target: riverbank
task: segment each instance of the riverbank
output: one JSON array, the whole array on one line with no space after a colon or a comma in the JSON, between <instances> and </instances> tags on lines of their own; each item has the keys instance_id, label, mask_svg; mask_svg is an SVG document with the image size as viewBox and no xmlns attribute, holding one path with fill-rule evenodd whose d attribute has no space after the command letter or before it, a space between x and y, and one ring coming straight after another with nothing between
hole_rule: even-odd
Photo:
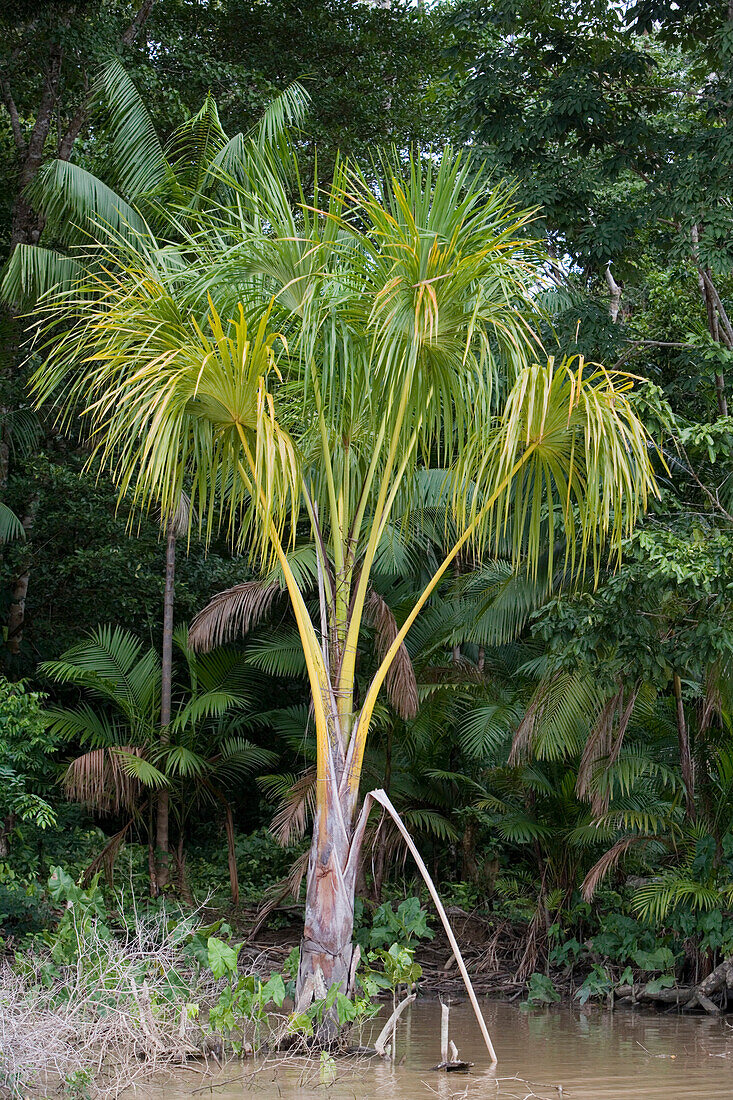
<instances>
[{"instance_id":1,"label":"riverbank","mask_svg":"<svg viewBox=\"0 0 733 1100\"><path fill-rule=\"evenodd\" d=\"M675 1009L682 1013L706 1013L716 1017L733 1009L733 958L716 960L712 969L701 965L693 980L675 981L672 976L602 957L589 943L585 956L561 966L544 966L538 945L527 936L526 928L451 906L448 913L477 995L511 1003L528 998L535 1008L543 1004L600 1002L615 1006L640 1005L664 1011ZM465 987L448 940L440 929L432 940L420 942L415 948L415 960L421 967L420 991L423 996L452 999L465 997ZM294 922L291 927L275 931L259 930L256 939L245 941L245 950L253 963L275 970L299 944L300 924Z\"/></svg>"}]
</instances>

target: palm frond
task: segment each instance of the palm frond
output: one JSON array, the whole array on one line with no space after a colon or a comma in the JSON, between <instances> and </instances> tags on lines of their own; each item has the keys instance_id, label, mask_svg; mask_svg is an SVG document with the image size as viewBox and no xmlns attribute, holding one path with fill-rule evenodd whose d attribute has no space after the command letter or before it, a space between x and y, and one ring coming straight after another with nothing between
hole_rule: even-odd
<instances>
[{"instance_id":1,"label":"palm frond","mask_svg":"<svg viewBox=\"0 0 733 1100\"><path fill-rule=\"evenodd\" d=\"M94 93L96 103L104 109L104 132L111 144L108 172L119 192L130 200L156 190L171 172L156 131L146 106L133 81L116 58L103 68L98 78Z\"/></svg>"},{"instance_id":2,"label":"palm frond","mask_svg":"<svg viewBox=\"0 0 733 1100\"><path fill-rule=\"evenodd\" d=\"M298 126L304 121L312 98L302 85L295 80L282 92L271 100L253 132L253 136L260 147L274 146L287 131Z\"/></svg>"},{"instance_id":3,"label":"palm frond","mask_svg":"<svg viewBox=\"0 0 733 1100\"><path fill-rule=\"evenodd\" d=\"M80 802L101 813L116 813L123 809L131 810L135 807L143 780L130 765L132 760L143 763L138 746L119 746L115 748L97 748L79 756L69 765L64 778L64 790L70 799Z\"/></svg>"},{"instance_id":4,"label":"palm frond","mask_svg":"<svg viewBox=\"0 0 733 1100\"><path fill-rule=\"evenodd\" d=\"M280 792L281 804L270 826L270 831L281 846L288 847L303 837L307 826L315 811L316 797L316 772L314 768L310 768L299 777L285 790ZM260 781L267 788L266 780L264 776Z\"/></svg>"},{"instance_id":5,"label":"palm frond","mask_svg":"<svg viewBox=\"0 0 733 1100\"><path fill-rule=\"evenodd\" d=\"M22 523L12 510L4 503L0 501L0 543L8 542L17 539L25 539L26 533Z\"/></svg>"},{"instance_id":6,"label":"palm frond","mask_svg":"<svg viewBox=\"0 0 733 1100\"><path fill-rule=\"evenodd\" d=\"M28 198L47 220L47 231L64 244L79 244L91 247L97 239L125 241L143 240L150 235L146 225L140 214L110 187L84 168L69 161L51 160L42 166L28 190Z\"/></svg>"},{"instance_id":7,"label":"palm frond","mask_svg":"<svg viewBox=\"0 0 733 1100\"><path fill-rule=\"evenodd\" d=\"M68 292L82 275L82 267L74 257L66 256L45 247L20 242L16 246L5 268L0 286L0 298L17 309L29 308L45 295Z\"/></svg>"},{"instance_id":8,"label":"palm frond","mask_svg":"<svg viewBox=\"0 0 733 1100\"><path fill-rule=\"evenodd\" d=\"M583 881L581 888L582 895L586 901L591 901L596 890L601 881L615 868L623 857L631 849L642 842L646 843L648 838L636 835L632 835L620 839L607 850L588 872Z\"/></svg>"},{"instance_id":9,"label":"palm frond","mask_svg":"<svg viewBox=\"0 0 733 1100\"><path fill-rule=\"evenodd\" d=\"M415 718L418 707L418 692L414 668L405 644L401 643L384 682L391 703L399 715L405 719ZM384 599L372 588L369 592L365 606L365 615L375 631L375 640L377 652L381 661L399 632L394 615Z\"/></svg>"},{"instance_id":10,"label":"palm frond","mask_svg":"<svg viewBox=\"0 0 733 1100\"><path fill-rule=\"evenodd\" d=\"M194 650L204 653L233 640L247 633L267 616L276 597L282 594L280 585L259 580L255 580L240 584L216 594L196 616L191 625L188 636L189 643Z\"/></svg>"},{"instance_id":11,"label":"palm frond","mask_svg":"<svg viewBox=\"0 0 733 1100\"><path fill-rule=\"evenodd\" d=\"M273 677L285 677L298 678L306 675L306 663L300 638L296 631L282 631L267 638L259 638L252 640L248 646L245 658L248 664Z\"/></svg>"}]
</instances>

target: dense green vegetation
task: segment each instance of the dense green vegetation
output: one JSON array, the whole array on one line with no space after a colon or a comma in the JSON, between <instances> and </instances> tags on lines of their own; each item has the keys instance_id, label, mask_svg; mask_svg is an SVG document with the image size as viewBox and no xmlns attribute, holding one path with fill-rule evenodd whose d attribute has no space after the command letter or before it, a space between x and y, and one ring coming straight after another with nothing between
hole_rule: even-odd
<instances>
[{"instance_id":1,"label":"dense green vegetation","mask_svg":"<svg viewBox=\"0 0 733 1100\"><path fill-rule=\"evenodd\" d=\"M733 350L732 194L733 13L705 1L617 6L595 0L391 4L152 0L78 5L55 0L0 13L0 238L4 268L0 371L0 582L3 635L0 693L0 934L9 957L51 949L66 966L75 959L59 884L121 928L113 891L124 884L183 923L195 903L216 909L219 979L233 978L221 1030L265 1010L258 985L237 986L230 946L261 916L292 939L302 925L310 826L328 824L328 861L342 820L346 853L362 796L384 787L422 851L446 901L486 918L532 1004L551 1003L565 989L583 1001L640 980L650 993L695 985L733 952L733 425L728 409ZM405 927L368 937L380 903L425 895L392 823L371 811L356 866L357 936L365 954L415 946ZM350 1009L314 996L303 1009L311 1025ZM336 940L350 972L351 901ZM361 976L363 992L392 966L384 954ZM312 886L305 919L328 907ZM270 978L279 999L296 972ZM334 801L325 780L344 775Z\"/></svg>"}]
</instances>

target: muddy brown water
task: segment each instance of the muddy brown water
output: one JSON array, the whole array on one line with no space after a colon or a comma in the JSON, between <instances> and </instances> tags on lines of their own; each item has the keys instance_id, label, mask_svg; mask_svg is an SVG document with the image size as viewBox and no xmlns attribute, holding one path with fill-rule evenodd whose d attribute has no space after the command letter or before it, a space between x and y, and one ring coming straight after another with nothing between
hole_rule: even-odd
<instances>
[{"instance_id":1,"label":"muddy brown water","mask_svg":"<svg viewBox=\"0 0 733 1100\"><path fill-rule=\"evenodd\" d=\"M456 1005L451 1009L450 1032L461 1058L476 1063L467 1074L434 1072L440 1053L440 1008L437 1002L426 1000L411 1006L398 1033L396 1067L375 1059L357 1064L352 1059L337 1060L335 1067L303 1062L284 1066L269 1062L234 1064L213 1077L204 1077L200 1068L179 1073L177 1078L135 1090L139 1100L182 1100L187 1097L224 1100L254 1096L299 1100L316 1096L328 1100L491 1100L720 1100L733 1100L733 1026L722 1019L651 1014L648 1010L623 1009L612 1012L595 1007L585 1010L563 1007L523 1012L518 1005L483 1001L483 1008L500 1063L492 1070L477 1026L467 1002Z\"/></svg>"}]
</instances>

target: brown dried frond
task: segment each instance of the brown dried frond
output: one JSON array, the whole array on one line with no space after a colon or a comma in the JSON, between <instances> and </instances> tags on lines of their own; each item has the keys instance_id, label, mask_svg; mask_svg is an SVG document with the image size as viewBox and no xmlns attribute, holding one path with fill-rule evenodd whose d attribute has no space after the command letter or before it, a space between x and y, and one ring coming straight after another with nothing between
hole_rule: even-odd
<instances>
[{"instance_id":1,"label":"brown dried frond","mask_svg":"<svg viewBox=\"0 0 733 1100\"><path fill-rule=\"evenodd\" d=\"M187 533L189 528L191 504L190 497L185 492L181 492L177 508L172 518L170 526L172 533L176 539L183 538Z\"/></svg>"},{"instance_id":2,"label":"brown dried frond","mask_svg":"<svg viewBox=\"0 0 733 1100\"><path fill-rule=\"evenodd\" d=\"M385 678L385 686L389 700L400 717L407 719L415 717L418 709L418 692L414 668L405 645L403 641L397 651ZM377 653L381 661L398 635L398 628L394 615L384 600L374 589L370 589L365 605L365 616L374 629Z\"/></svg>"},{"instance_id":3,"label":"brown dried frond","mask_svg":"<svg viewBox=\"0 0 733 1100\"><path fill-rule=\"evenodd\" d=\"M590 733L581 758L576 785L576 793L578 797L588 799L591 794L594 813L598 816L606 810L608 805L608 792L592 791L592 786L597 764L605 758L607 767L613 764L618 758L638 694L640 685L636 683L625 699L626 688L623 684L607 701Z\"/></svg>"},{"instance_id":4,"label":"brown dried frond","mask_svg":"<svg viewBox=\"0 0 733 1100\"><path fill-rule=\"evenodd\" d=\"M303 879L306 874L308 866L310 851L306 850L297 857L293 863L288 873L287 882L290 893L294 899L298 898Z\"/></svg>"},{"instance_id":5,"label":"brown dried frond","mask_svg":"<svg viewBox=\"0 0 733 1100\"><path fill-rule=\"evenodd\" d=\"M267 615L276 596L282 591L277 583L268 583L262 580L255 580L240 584L216 594L194 619L189 630L189 644L194 651L205 652L245 634Z\"/></svg>"},{"instance_id":6,"label":"brown dried frond","mask_svg":"<svg viewBox=\"0 0 733 1100\"><path fill-rule=\"evenodd\" d=\"M524 944L524 949L518 964L514 979L517 983L525 981L536 971L543 944L546 943L547 935L543 898L541 895L535 912L528 926Z\"/></svg>"},{"instance_id":7,"label":"brown dried frond","mask_svg":"<svg viewBox=\"0 0 733 1100\"><path fill-rule=\"evenodd\" d=\"M114 884L113 879L115 861L128 833L134 822L134 818L130 818L124 827L111 837L102 850L88 866L84 871L82 877L82 886L88 886L95 874L103 868L108 885L112 888Z\"/></svg>"},{"instance_id":8,"label":"brown dried frond","mask_svg":"<svg viewBox=\"0 0 733 1100\"><path fill-rule=\"evenodd\" d=\"M587 902L591 900L598 885L609 872L616 867L621 858L632 846L645 838L638 836L629 836L618 841L602 855L586 876L581 887L582 895Z\"/></svg>"},{"instance_id":9,"label":"brown dried frond","mask_svg":"<svg viewBox=\"0 0 733 1100\"><path fill-rule=\"evenodd\" d=\"M309 818L315 813L316 787L316 768L308 768L289 789L270 825L270 831L281 846L286 847L301 839L305 832Z\"/></svg>"},{"instance_id":10,"label":"brown dried frond","mask_svg":"<svg viewBox=\"0 0 733 1100\"><path fill-rule=\"evenodd\" d=\"M101 813L117 813L122 809L133 810L140 793L140 782L124 768L124 755L142 757L142 750L135 746L116 746L112 748L95 749L81 755L71 762L64 777L64 789L69 799L80 802Z\"/></svg>"},{"instance_id":11,"label":"brown dried frond","mask_svg":"<svg viewBox=\"0 0 733 1100\"><path fill-rule=\"evenodd\" d=\"M700 733L704 733L710 727L713 717L721 715L722 705L720 682L721 667L719 662L714 662L707 670L705 685L705 690L700 709L699 728Z\"/></svg>"},{"instance_id":12,"label":"brown dried frond","mask_svg":"<svg viewBox=\"0 0 733 1100\"><path fill-rule=\"evenodd\" d=\"M560 676L560 672L556 672L542 680L537 687L528 706L524 716L517 729L514 736L508 760L509 766L515 766L523 762L527 757L533 742L536 728L550 697L552 689Z\"/></svg>"}]
</instances>

